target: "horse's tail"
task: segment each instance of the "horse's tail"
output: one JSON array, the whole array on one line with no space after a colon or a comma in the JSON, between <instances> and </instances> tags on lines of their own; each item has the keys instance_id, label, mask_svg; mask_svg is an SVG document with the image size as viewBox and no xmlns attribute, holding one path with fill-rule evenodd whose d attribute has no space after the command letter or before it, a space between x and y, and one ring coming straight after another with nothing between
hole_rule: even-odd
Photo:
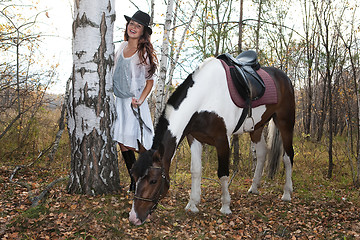
<instances>
[{"instance_id":1,"label":"horse's tail","mask_svg":"<svg viewBox=\"0 0 360 240\"><path fill-rule=\"evenodd\" d=\"M269 150L267 158L268 164L268 174L269 178L273 179L279 167L280 160L283 155L283 151L281 135L279 130L275 124L275 122L271 119L268 126L268 142L267 140Z\"/></svg>"}]
</instances>

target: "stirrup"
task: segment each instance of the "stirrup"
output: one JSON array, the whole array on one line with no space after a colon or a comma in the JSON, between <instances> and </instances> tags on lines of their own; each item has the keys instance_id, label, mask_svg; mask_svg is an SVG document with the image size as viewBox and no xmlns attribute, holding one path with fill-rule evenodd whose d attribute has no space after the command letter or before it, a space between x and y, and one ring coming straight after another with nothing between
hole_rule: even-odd
<instances>
[{"instance_id":1,"label":"stirrup","mask_svg":"<svg viewBox=\"0 0 360 240\"><path fill-rule=\"evenodd\" d=\"M246 117L245 122L244 120L243 128L244 132L250 132L254 130L255 122L252 116L250 117ZM250 122L250 124L246 124L249 122ZM250 125L248 128L247 125Z\"/></svg>"}]
</instances>

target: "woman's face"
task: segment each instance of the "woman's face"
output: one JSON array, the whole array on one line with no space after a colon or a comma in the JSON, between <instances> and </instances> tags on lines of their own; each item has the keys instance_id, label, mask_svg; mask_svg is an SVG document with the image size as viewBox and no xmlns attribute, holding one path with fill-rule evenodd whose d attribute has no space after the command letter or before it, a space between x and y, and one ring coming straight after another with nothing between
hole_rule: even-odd
<instances>
[{"instance_id":1,"label":"woman's face","mask_svg":"<svg viewBox=\"0 0 360 240\"><path fill-rule=\"evenodd\" d=\"M129 24L128 25L127 33L130 39L131 38L140 38L142 35L144 30L144 26L136 22L137 21L130 20Z\"/></svg>"}]
</instances>

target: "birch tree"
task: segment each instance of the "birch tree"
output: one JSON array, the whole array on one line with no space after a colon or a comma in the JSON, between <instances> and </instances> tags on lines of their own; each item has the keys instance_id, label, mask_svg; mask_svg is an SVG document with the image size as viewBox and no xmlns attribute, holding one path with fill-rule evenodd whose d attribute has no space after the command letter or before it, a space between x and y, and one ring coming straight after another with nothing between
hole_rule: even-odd
<instances>
[{"instance_id":1,"label":"birch tree","mask_svg":"<svg viewBox=\"0 0 360 240\"><path fill-rule=\"evenodd\" d=\"M120 189L117 157L115 145L111 139L111 127L114 116L111 73L113 66L113 55L114 51L113 40L113 33L115 14L114 0L103 1L99 0L75 0L74 9L73 36L73 62L72 87L69 98L68 121L68 128L71 145L71 169L68 189L69 193L78 193L92 195L114 192Z\"/></svg>"},{"instance_id":2,"label":"birch tree","mask_svg":"<svg viewBox=\"0 0 360 240\"><path fill-rule=\"evenodd\" d=\"M161 53L159 69L159 76L158 83L156 91L155 117L154 122L157 123L158 119L160 116L164 105L165 97L165 87L167 68L168 64L169 46L170 31L172 20L174 0L168 0L164 30L163 40L161 48Z\"/></svg>"}]
</instances>

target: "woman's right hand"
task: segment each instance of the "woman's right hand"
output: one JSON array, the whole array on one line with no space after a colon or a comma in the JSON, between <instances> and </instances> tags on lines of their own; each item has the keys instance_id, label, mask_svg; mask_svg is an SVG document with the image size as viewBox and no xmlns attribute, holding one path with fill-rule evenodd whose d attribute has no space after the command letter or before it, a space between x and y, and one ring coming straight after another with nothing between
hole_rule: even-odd
<instances>
[{"instance_id":1,"label":"woman's right hand","mask_svg":"<svg viewBox=\"0 0 360 240\"><path fill-rule=\"evenodd\" d=\"M143 103L141 102L135 98L132 98L132 103L131 103L134 108L140 107L139 106Z\"/></svg>"}]
</instances>

